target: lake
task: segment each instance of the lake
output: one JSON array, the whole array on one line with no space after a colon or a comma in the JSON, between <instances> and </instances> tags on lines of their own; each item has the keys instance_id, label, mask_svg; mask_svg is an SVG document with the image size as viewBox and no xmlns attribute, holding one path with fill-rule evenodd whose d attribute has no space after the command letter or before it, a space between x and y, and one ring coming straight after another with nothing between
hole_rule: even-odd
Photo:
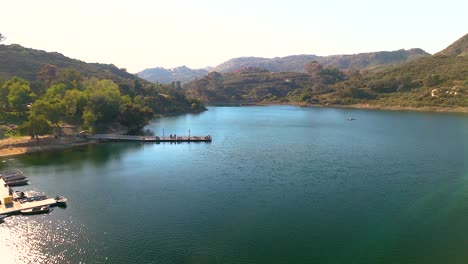
<instances>
[{"instance_id":1,"label":"lake","mask_svg":"<svg viewBox=\"0 0 468 264\"><path fill-rule=\"evenodd\" d=\"M108 143L54 152L31 154L2 160L0 169L21 169L30 180L30 185L14 190L27 190L32 194L65 195L68 199L68 208L57 208L48 215L12 216L0 225L1 263L238 263L468 263L468 117L463 115L322 108L306 108L291 106L254 106L250 107L210 107L207 112L155 119L145 129L157 135L168 134L187 135L212 135L213 143L158 144L154 143Z\"/></svg>"}]
</instances>

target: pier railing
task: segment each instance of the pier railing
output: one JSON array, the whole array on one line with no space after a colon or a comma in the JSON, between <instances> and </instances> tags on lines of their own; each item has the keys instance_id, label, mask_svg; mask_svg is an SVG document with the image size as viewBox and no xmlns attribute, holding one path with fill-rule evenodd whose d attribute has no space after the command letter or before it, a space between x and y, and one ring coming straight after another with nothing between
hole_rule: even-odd
<instances>
[{"instance_id":1,"label":"pier railing","mask_svg":"<svg viewBox=\"0 0 468 264\"><path fill-rule=\"evenodd\" d=\"M203 136L173 136L169 137L149 136L126 135L110 134L97 134L93 135L89 135L85 137L90 140L109 141L128 141L151 142L211 142L212 140L211 135Z\"/></svg>"}]
</instances>

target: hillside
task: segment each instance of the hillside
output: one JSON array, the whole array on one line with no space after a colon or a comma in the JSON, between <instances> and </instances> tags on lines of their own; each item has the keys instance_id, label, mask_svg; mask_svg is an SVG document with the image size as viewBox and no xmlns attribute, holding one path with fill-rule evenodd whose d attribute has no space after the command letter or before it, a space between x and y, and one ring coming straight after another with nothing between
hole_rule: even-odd
<instances>
[{"instance_id":1,"label":"hillside","mask_svg":"<svg viewBox=\"0 0 468 264\"><path fill-rule=\"evenodd\" d=\"M108 131L114 128L136 131L146 125L151 118L162 115L171 115L206 110L198 100L188 99L181 91L170 85L152 84L112 65L93 63L89 64L81 61L68 58L61 54L53 52L48 52L25 48L18 45L0 45L0 122L0 132L7 131L1 135L11 136L26 135L36 137L47 134L56 133L60 134L62 124L72 125L80 130L97 131Z\"/></svg>"},{"instance_id":2,"label":"hillside","mask_svg":"<svg viewBox=\"0 0 468 264\"><path fill-rule=\"evenodd\" d=\"M326 67L333 67L344 71L352 69L356 70L365 69L370 70L381 69L390 66L396 65L430 55L421 49L409 49L411 50L384 51L380 52L364 53L352 55L337 55L327 56L305 55L295 55L284 57L271 58L251 57L243 57L231 59L213 68L199 69L195 70L184 66L171 69L167 69L159 67L150 69L146 69L136 74L140 77L150 82L168 84L179 81L184 84L201 77L205 75L210 71L225 73L245 68L257 68L264 69L271 72L291 72L304 73L304 67L308 62L317 61Z\"/></svg>"},{"instance_id":3,"label":"hillside","mask_svg":"<svg viewBox=\"0 0 468 264\"><path fill-rule=\"evenodd\" d=\"M196 78L206 75L210 71L203 69L198 69L194 70L189 68L185 66L175 68L171 69L167 69L160 67L150 69L146 69L142 71L137 73L137 77L138 76L150 82L157 83L168 84L179 81L183 84L191 81Z\"/></svg>"},{"instance_id":4,"label":"hillside","mask_svg":"<svg viewBox=\"0 0 468 264\"><path fill-rule=\"evenodd\" d=\"M346 81L336 85L333 88L340 93L352 87L357 91L358 89L376 97L375 104L386 105L396 105L416 107L428 106L437 107L468 107L468 56L465 54L468 49L468 35L466 35L442 51L432 56L409 62L397 67L361 76L355 76ZM354 99L360 99L359 96L348 96Z\"/></svg>"},{"instance_id":5,"label":"hillside","mask_svg":"<svg viewBox=\"0 0 468 264\"><path fill-rule=\"evenodd\" d=\"M134 80L138 79L138 77L125 71L124 69L120 69L113 65L94 63L87 63L74 59L69 58L57 52L49 52L27 48L21 46L16 44L11 45L0 45L0 78L7 79L17 76L30 81L35 81L38 73L43 66L47 64L51 64L56 66L60 69L69 68L75 68L79 73L85 77L96 77L100 79L123 80L129 79Z\"/></svg>"},{"instance_id":6,"label":"hillside","mask_svg":"<svg viewBox=\"0 0 468 264\"><path fill-rule=\"evenodd\" d=\"M456 56L467 56L468 54L468 33L461 38L445 49L437 54L437 55Z\"/></svg>"},{"instance_id":7,"label":"hillside","mask_svg":"<svg viewBox=\"0 0 468 264\"><path fill-rule=\"evenodd\" d=\"M355 70L364 69L373 69L378 67L396 65L431 55L420 49L412 49L408 50L386 51L346 55L321 56L311 55L300 55L272 58L273 59L254 57L247 57L235 58L225 62L212 69L218 72L229 72L248 67L253 67L265 69L272 72L304 72L304 66L311 61L317 61L325 67L333 67L344 71L351 69Z\"/></svg>"},{"instance_id":8,"label":"hillside","mask_svg":"<svg viewBox=\"0 0 468 264\"><path fill-rule=\"evenodd\" d=\"M311 77L305 74L289 72L277 73L269 72L265 70L257 68L247 68L241 71L232 73L222 73L213 72L184 86L186 90L186 95L200 99L211 104L230 104L253 103L265 101L277 101L287 96L292 91L299 88L312 85L313 83Z\"/></svg>"},{"instance_id":9,"label":"hillside","mask_svg":"<svg viewBox=\"0 0 468 264\"><path fill-rule=\"evenodd\" d=\"M467 48L466 35L446 49L434 55L411 60L402 64L377 71L350 71L344 72L339 69L326 65L343 63L349 65L369 63L368 56L356 57L348 61L343 57L328 60L325 65L318 62L306 64L307 73L272 72L256 68L244 68L235 72L221 73L213 72L184 86L188 95L201 99L208 103L278 103L337 105L367 105L371 107L401 107L405 108L438 107L444 108L448 111L468 111L468 56L465 56ZM372 56L374 62L396 60L395 57L408 58L408 52L395 52L391 55L384 53L379 53ZM413 49L413 56L418 56L422 51Z\"/></svg>"}]
</instances>

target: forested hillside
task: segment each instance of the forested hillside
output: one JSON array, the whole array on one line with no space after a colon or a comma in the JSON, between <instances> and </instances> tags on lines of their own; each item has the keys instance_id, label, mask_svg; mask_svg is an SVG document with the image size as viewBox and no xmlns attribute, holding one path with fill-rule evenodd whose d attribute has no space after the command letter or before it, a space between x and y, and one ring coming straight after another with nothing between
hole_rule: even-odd
<instances>
[{"instance_id":1,"label":"forested hillside","mask_svg":"<svg viewBox=\"0 0 468 264\"><path fill-rule=\"evenodd\" d=\"M133 131L143 127L153 116L203 111L205 109L200 101L187 98L181 91L170 85L154 84L148 82L111 65L97 64L89 64L76 60L70 59L58 53L51 53L24 48L18 45L5 46L0 44L0 112L0 118L1 124L18 125L20 134L34 136L48 134L55 128L59 130L62 124L71 124L91 132L100 130L104 131L113 126L121 126Z\"/></svg>"}]
</instances>

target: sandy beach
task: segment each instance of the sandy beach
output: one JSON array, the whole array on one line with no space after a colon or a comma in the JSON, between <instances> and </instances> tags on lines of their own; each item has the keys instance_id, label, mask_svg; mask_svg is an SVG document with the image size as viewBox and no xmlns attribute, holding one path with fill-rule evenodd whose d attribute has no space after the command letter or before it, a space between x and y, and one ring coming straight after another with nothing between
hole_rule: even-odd
<instances>
[{"instance_id":1,"label":"sandy beach","mask_svg":"<svg viewBox=\"0 0 468 264\"><path fill-rule=\"evenodd\" d=\"M55 138L54 136L42 136L38 140L34 139L34 140L27 136L25 137L8 138L6 139L0 140L0 157L4 157L17 155L35 152L45 151L59 149L63 149L72 147L85 145L91 143L87 140L82 138L78 138L73 136L67 136Z\"/></svg>"}]
</instances>

